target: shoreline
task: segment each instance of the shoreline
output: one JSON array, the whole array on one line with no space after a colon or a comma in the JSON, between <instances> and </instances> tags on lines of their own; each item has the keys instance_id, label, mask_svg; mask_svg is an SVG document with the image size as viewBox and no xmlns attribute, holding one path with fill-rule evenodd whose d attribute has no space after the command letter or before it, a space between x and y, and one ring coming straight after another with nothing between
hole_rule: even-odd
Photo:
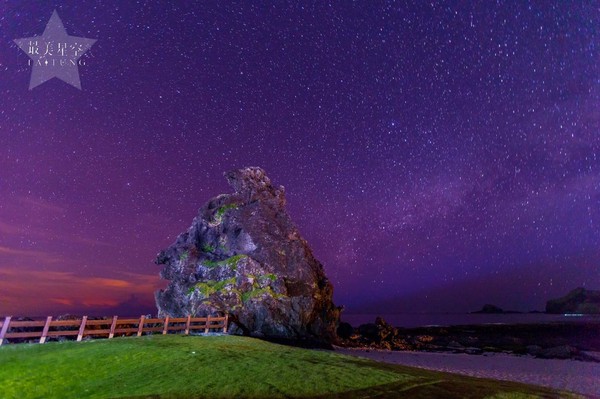
<instances>
[{"instance_id":1,"label":"shoreline","mask_svg":"<svg viewBox=\"0 0 600 399\"><path fill-rule=\"evenodd\" d=\"M461 353L410 351L393 351L377 349L336 347L334 352L346 355L366 358L376 361L465 375L482 378L519 382L573 392L595 398L600 398L600 363L589 362L567 359L541 359L532 357L501 353L490 353L486 352L480 355L472 355Z\"/></svg>"},{"instance_id":2,"label":"shoreline","mask_svg":"<svg viewBox=\"0 0 600 399\"><path fill-rule=\"evenodd\" d=\"M374 323L361 324L357 328L343 321L337 331L340 338L339 347L354 348L442 353L463 353L477 355L494 352L501 354L526 355L544 359L569 359L600 363L600 319L582 322L561 322L518 324L493 324L415 327L411 328L394 327L381 317L377 317Z\"/></svg>"}]
</instances>

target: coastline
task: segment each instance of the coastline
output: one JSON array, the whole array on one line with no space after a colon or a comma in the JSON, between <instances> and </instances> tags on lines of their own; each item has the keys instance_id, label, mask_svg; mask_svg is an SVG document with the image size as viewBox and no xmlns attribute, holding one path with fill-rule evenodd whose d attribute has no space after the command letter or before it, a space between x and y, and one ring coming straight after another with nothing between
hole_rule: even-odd
<instances>
[{"instance_id":1,"label":"coastline","mask_svg":"<svg viewBox=\"0 0 600 399\"><path fill-rule=\"evenodd\" d=\"M376 317L374 322L363 324L356 327L342 321L338 329L339 343L340 347L403 351L412 351L442 353L461 353L479 355L490 353L521 355L530 355L537 358L548 359L568 359L600 363L600 318L591 318L586 320L520 324L487 324L419 327L413 328L394 327L381 317Z\"/></svg>"},{"instance_id":2,"label":"coastline","mask_svg":"<svg viewBox=\"0 0 600 399\"><path fill-rule=\"evenodd\" d=\"M588 362L574 360L544 359L500 353L484 353L480 355L472 355L461 353L406 351L394 351L375 349L335 347L336 353L366 358L377 361L403 365L476 377L519 382L569 391L585 395L592 398L600 398L600 363Z\"/></svg>"}]
</instances>

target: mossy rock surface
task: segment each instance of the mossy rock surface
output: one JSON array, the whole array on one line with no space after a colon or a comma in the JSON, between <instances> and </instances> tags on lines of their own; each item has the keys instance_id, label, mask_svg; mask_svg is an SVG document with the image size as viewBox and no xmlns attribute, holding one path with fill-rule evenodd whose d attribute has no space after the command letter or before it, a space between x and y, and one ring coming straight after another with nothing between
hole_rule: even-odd
<instances>
[{"instance_id":1,"label":"mossy rock surface","mask_svg":"<svg viewBox=\"0 0 600 399\"><path fill-rule=\"evenodd\" d=\"M167 288L156 293L156 301L160 316L184 317L189 314L200 315L228 313L232 322L232 332L252 336L315 341L325 344L336 340L336 330L339 319L339 310L333 303L333 288L326 276L322 265L315 257L286 212L284 188L274 186L261 168L250 167L224 174L236 192L217 196L202 207L190 228L179 236L174 244L160 253L155 262L164 266L160 276L170 281Z\"/></svg>"}]
</instances>

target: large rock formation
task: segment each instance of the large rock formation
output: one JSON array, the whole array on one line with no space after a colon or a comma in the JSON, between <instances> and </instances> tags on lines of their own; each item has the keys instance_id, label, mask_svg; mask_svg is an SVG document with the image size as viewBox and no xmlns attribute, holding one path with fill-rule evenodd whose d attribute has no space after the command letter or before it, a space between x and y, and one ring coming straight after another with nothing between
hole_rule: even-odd
<instances>
[{"instance_id":1,"label":"large rock formation","mask_svg":"<svg viewBox=\"0 0 600 399\"><path fill-rule=\"evenodd\" d=\"M556 299L549 300L546 305L546 312L558 314L563 313L600 314L600 291L587 290L581 287L573 290L563 297Z\"/></svg>"},{"instance_id":2,"label":"large rock formation","mask_svg":"<svg viewBox=\"0 0 600 399\"><path fill-rule=\"evenodd\" d=\"M166 289L156 292L155 297L160 316L212 315L227 312L232 323L232 332L261 337L328 342L334 340L340 312L332 302L333 287L324 274L323 267L314 257L306 241L302 238L285 210L285 195L283 186L274 187L262 169L251 167L226 173L225 177L236 192L215 197L200 209L190 228L179 236L176 242L157 256L156 263L164 266L160 277L171 281Z\"/></svg>"}]
</instances>

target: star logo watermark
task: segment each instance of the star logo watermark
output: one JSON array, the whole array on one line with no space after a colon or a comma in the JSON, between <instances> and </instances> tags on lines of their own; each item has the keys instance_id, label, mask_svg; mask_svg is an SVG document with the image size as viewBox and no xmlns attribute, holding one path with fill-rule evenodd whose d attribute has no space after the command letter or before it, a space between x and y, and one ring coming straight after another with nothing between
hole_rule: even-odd
<instances>
[{"instance_id":1,"label":"star logo watermark","mask_svg":"<svg viewBox=\"0 0 600 399\"><path fill-rule=\"evenodd\" d=\"M92 46L97 40L68 35L61 20L56 11L54 11L42 35L34 37L18 39L13 40L29 57L29 63L32 67L29 89L30 90L53 78L57 78L81 90L81 85L78 67L85 64L81 58Z\"/></svg>"}]
</instances>

